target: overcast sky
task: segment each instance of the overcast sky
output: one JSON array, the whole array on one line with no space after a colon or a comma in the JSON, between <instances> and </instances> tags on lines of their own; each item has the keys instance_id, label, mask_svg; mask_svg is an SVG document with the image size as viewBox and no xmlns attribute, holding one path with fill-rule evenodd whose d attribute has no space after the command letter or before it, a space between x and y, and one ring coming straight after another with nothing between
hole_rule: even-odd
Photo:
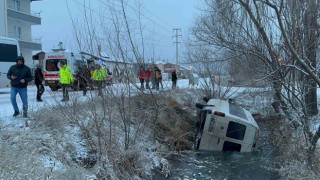
<instances>
[{"instance_id":1,"label":"overcast sky","mask_svg":"<svg viewBox=\"0 0 320 180\"><path fill-rule=\"evenodd\" d=\"M155 39L154 48L155 46L155 57L160 57L175 60L175 45L172 43L176 40L171 36L175 35L172 28L181 28L181 32L178 33L182 35L182 41L187 35L188 29L192 24L196 15L198 14L199 0L139 0L143 5L142 15L145 20L150 22L146 23L149 29L151 29L155 31L153 39ZM81 12L81 7L83 4L84 0L44 0L40 1L36 1L32 2L32 11L41 12L42 23L41 26L33 26L33 36L41 38L43 50L47 51L57 46L60 41L65 44L66 48L74 51L76 48L73 44L74 42L73 29L70 16L68 10L67 3L72 17L77 17ZM99 10L99 3L107 0L90 0L92 12L98 14ZM134 0L129 0L130 6L127 8L134 13ZM180 50L181 53L183 47L181 47Z\"/></svg>"}]
</instances>

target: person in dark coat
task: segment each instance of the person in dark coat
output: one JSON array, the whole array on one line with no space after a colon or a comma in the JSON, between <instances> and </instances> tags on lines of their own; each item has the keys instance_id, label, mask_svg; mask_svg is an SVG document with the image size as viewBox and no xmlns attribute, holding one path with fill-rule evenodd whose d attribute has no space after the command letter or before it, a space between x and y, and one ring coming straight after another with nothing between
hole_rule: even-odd
<instances>
[{"instance_id":1,"label":"person in dark coat","mask_svg":"<svg viewBox=\"0 0 320 180\"><path fill-rule=\"evenodd\" d=\"M28 109L28 101L27 88L28 82L32 81L32 77L31 70L28 66L24 65L25 61L23 56L18 56L16 60L16 64L11 66L8 71L7 76L7 78L11 80L10 85L11 83L11 91L10 98L14 111L13 117L14 116L15 117L19 115L20 114L16 99L16 95L19 94L23 104L23 117L28 117L27 113Z\"/></svg>"},{"instance_id":2,"label":"person in dark coat","mask_svg":"<svg viewBox=\"0 0 320 180\"><path fill-rule=\"evenodd\" d=\"M176 69L174 69L171 75L172 85L172 89L175 90L176 88L178 77L177 79Z\"/></svg>"},{"instance_id":3,"label":"person in dark coat","mask_svg":"<svg viewBox=\"0 0 320 180\"><path fill-rule=\"evenodd\" d=\"M78 73L78 77L80 85L80 89L81 88L83 92L83 96L86 96L87 90L87 86L90 86L91 88L91 76L90 71L87 67L86 65L83 65L79 71Z\"/></svg>"},{"instance_id":4,"label":"person in dark coat","mask_svg":"<svg viewBox=\"0 0 320 180\"><path fill-rule=\"evenodd\" d=\"M38 102L42 102L43 100L42 101L41 97L45 89L43 83L44 77L42 72L41 65L39 64L37 64L34 73L35 80L35 84L37 88L37 94L36 99Z\"/></svg>"},{"instance_id":5,"label":"person in dark coat","mask_svg":"<svg viewBox=\"0 0 320 180\"><path fill-rule=\"evenodd\" d=\"M156 66L154 66L154 70L155 82L155 86L158 91L159 89L160 80L161 82L162 80L161 70Z\"/></svg>"}]
</instances>

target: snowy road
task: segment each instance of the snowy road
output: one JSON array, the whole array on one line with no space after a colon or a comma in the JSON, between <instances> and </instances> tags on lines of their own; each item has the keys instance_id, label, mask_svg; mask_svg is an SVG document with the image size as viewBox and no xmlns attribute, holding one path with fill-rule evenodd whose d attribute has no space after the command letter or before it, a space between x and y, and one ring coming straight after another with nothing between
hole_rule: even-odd
<instances>
[{"instance_id":1,"label":"snowy road","mask_svg":"<svg viewBox=\"0 0 320 180\"><path fill-rule=\"evenodd\" d=\"M45 101L43 102L37 102L36 99L36 90L37 92L36 86L32 85L28 86L28 96L29 110L35 110L39 108L53 103L60 99L62 95L61 93L63 93L61 91L53 92L49 89L51 88L46 87L46 90L41 98ZM0 108L0 118L2 118L11 117L13 113L13 110L10 99L10 88L4 88L0 89L0 103L1 101ZM17 102L20 110L22 107L22 103L19 95L17 95ZM71 92L72 96L74 96L81 93L77 92Z\"/></svg>"},{"instance_id":2,"label":"snowy road","mask_svg":"<svg viewBox=\"0 0 320 180\"><path fill-rule=\"evenodd\" d=\"M37 102L36 99L36 86L34 85L29 85L28 88L28 95L29 111L35 111L40 108L50 105L58 104L62 98L62 91L60 90L53 92L50 88L46 86L44 94L42 96L43 102ZM0 119L7 119L8 117L12 118L11 117L13 113L13 109L10 100L10 88L0 88ZM83 99L87 98L82 96L82 91L71 91L69 92L71 100L75 98L79 99ZM188 81L187 79L183 79L178 81L178 87L181 88L187 88L188 86ZM162 82L164 86L164 90L172 88L171 87L171 82L167 81ZM19 95L17 95L17 102L20 110L22 107L22 103ZM113 90L118 90L116 89L120 88L121 84L113 84L112 86ZM140 86L139 82L137 85ZM87 97L88 99L88 94Z\"/></svg>"}]
</instances>

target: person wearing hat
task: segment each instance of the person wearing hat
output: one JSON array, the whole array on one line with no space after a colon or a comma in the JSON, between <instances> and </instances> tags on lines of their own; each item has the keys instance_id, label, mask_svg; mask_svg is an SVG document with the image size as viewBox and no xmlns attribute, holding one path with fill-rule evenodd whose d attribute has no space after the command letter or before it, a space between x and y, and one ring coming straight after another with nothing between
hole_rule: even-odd
<instances>
[{"instance_id":1,"label":"person wearing hat","mask_svg":"<svg viewBox=\"0 0 320 180\"><path fill-rule=\"evenodd\" d=\"M63 98L64 99L60 100L64 102L69 100L68 87L70 87L72 82L73 82L73 76L69 66L67 65L65 61L60 61L59 78L59 82L62 87L63 94Z\"/></svg>"},{"instance_id":2,"label":"person wearing hat","mask_svg":"<svg viewBox=\"0 0 320 180\"><path fill-rule=\"evenodd\" d=\"M37 102L42 102L43 100L42 101L41 97L45 89L44 88L43 83L44 77L42 71L41 66L42 65L38 64L37 63L36 68L34 72L34 77L35 77L34 81L37 88L37 93L36 98Z\"/></svg>"},{"instance_id":3,"label":"person wearing hat","mask_svg":"<svg viewBox=\"0 0 320 180\"><path fill-rule=\"evenodd\" d=\"M18 56L16 60L16 64L11 66L8 71L7 76L7 78L11 80L10 85L11 83L11 91L10 98L14 111L13 117L14 116L15 117L19 115L20 114L16 99L16 95L19 94L23 104L23 117L28 117L27 113L28 111L28 103L27 88L28 82L32 81L32 77L31 70L28 66L24 65L25 61L23 56Z\"/></svg>"},{"instance_id":4,"label":"person wearing hat","mask_svg":"<svg viewBox=\"0 0 320 180\"><path fill-rule=\"evenodd\" d=\"M92 76L92 80L95 82L98 88L98 96L102 96L103 95L102 90L103 86L103 82L105 81L106 72L105 69L102 68L101 65L97 64L95 65L95 69Z\"/></svg>"}]
</instances>

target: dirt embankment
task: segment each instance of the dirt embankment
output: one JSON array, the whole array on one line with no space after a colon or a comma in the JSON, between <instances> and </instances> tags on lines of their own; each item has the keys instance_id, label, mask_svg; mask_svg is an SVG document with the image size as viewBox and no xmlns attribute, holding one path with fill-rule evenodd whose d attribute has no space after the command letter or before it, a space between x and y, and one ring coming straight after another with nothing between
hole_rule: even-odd
<instances>
[{"instance_id":1,"label":"dirt embankment","mask_svg":"<svg viewBox=\"0 0 320 180\"><path fill-rule=\"evenodd\" d=\"M147 109L145 108L153 109L154 125L150 128L153 128L154 137L158 142L167 146L169 150L175 151L190 150L192 149L195 134L194 133L197 118L195 114L195 110L193 100L191 97L182 93L177 93L173 94L170 92L163 94L148 94L138 95L134 100L136 104L142 108Z\"/></svg>"}]
</instances>

